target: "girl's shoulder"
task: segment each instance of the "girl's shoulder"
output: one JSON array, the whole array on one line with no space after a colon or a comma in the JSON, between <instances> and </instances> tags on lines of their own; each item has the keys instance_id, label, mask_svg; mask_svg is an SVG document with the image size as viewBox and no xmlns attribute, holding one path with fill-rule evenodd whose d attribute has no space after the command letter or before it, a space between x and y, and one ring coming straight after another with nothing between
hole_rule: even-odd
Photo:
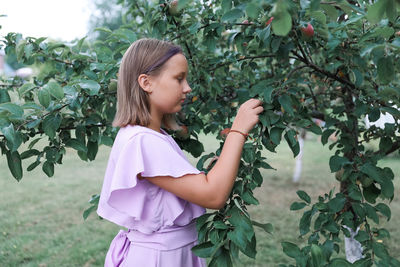
<instances>
[{"instance_id":1,"label":"girl's shoulder","mask_svg":"<svg viewBox=\"0 0 400 267\"><path fill-rule=\"evenodd\" d=\"M139 144L145 144L148 146L168 146L172 145L176 150L175 142L169 134L161 128L161 133L146 127L137 125L129 125L119 129L119 130L113 145L113 150L117 153L123 149L127 146L132 143Z\"/></svg>"},{"instance_id":2,"label":"girl's shoulder","mask_svg":"<svg viewBox=\"0 0 400 267\"><path fill-rule=\"evenodd\" d=\"M129 138L130 137L141 134L149 134L160 137L164 139L166 139L170 137L168 133L162 129L160 129L161 131L161 133L147 127L142 126L138 125L128 125L119 129L118 135L121 135Z\"/></svg>"}]
</instances>

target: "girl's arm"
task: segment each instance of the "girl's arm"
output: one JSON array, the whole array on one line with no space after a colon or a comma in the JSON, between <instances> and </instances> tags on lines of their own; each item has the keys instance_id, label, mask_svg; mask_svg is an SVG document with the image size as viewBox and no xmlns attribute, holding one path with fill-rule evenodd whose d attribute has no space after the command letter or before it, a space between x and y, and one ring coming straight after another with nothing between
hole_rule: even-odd
<instances>
[{"instance_id":1,"label":"girl's arm","mask_svg":"<svg viewBox=\"0 0 400 267\"><path fill-rule=\"evenodd\" d=\"M185 175L179 178L175 178L170 176L142 177L154 184L174 194L183 199L206 208L215 209L219 209L223 207L232 189L237 173L245 138L241 134L234 132L230 132L227 137L220 155L216 163L206 176L204 173L198 174L191 174ZM251 130L258 121L258 114L263 111L262 102L256 99L250 99L241 105L232 126L232 129L247 133Z\"/></svg>"}]
</instances>

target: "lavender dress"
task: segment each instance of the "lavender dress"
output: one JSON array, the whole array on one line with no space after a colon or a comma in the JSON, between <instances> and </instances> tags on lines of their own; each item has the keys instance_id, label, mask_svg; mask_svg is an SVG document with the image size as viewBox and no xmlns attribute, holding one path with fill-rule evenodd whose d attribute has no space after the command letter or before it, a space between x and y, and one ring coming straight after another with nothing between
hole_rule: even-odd
<instances>
[{"instance_id":1,"label":"lavender dress","mask_svg":"<svg viewBox=\"0 0 400 267\"><path fill-rule=\"evenodd\" d=\"M97 212L99 216L130 230L127 231L121 230L112 241L105 260L105 267L123 266L136 267L197 267L206 266L206 261L192 253L191 248L197 244L197 233L195 225L195 218L203 214L206 209L182 199L171 193L151 183L145 179L141 180L137 179L137 174L141 173L143 177L162 176L170 176L178 178L186 174L197 174L202 173L191 165L182 151L173 139L164 130L160 133L149 128L135 125L121 128L118 133L111 151L107 167Z\"/></svg>"}]
</instances>

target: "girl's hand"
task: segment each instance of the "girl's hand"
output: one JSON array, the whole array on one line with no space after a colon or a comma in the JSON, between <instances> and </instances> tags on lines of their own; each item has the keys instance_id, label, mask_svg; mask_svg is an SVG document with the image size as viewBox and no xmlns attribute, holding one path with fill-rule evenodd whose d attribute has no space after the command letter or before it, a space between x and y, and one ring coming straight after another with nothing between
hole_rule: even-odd
<instances>
[{"instance_id":1,"label":"girl's hand","mask_svg":"<svg viewBox=\"0 0 400 267\"><path fill-rule=\"evenodd\" d=\"M246 133L250 132L250 131L259 121L258 115L264 110L262 106L262 101L252 98L243 103L239 108L239 109L232 125L231 129L240 131Z\"/></svg>"}]
</instances>

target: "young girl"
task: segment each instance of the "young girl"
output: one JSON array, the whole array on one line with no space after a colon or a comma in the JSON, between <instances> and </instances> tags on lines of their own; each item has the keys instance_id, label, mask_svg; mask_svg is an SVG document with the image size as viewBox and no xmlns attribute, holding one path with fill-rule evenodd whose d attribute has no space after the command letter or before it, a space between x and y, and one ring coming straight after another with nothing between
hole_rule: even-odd
<instances>
[{"instance_id":1,"label":"young girl","mask_svg":"<svg viewBox=\"0 0 400 267\"><path fill-rule=\"evenodd\" d=\"M140 39L132 44L124 55L119 70L117 100L117 111L113 125L120 128L111 151L106 171L97 212L99 216L128 229L128 231L120 231L111 243L105 262L105 266L164 267L189 267L206 266L206 261L192 253L191 248L197 244L197 233L194 220L205 212L205 208L218 209L223 207L231 191L238 170L242 149L248 133L258 121L258 116L263 110L261 101L252 98L240 106L219 158L207 175L191 165L182 151L171 136L160 127L169 113L173 114L181 110L183 101L191 89L187 81L188 69L187 61L180 47L169 42L155 39Z\"/></svg>"}]
</instances>

